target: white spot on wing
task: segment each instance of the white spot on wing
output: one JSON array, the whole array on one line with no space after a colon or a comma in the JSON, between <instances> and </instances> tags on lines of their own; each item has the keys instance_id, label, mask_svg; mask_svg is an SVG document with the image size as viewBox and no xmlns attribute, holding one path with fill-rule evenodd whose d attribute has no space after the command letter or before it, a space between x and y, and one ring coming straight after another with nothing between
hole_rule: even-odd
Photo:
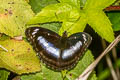
<instances>
[{"instance_id":1,"label":"white spot on wing","mask_svg":"<svg viewBox=\"0 0 120 80\"><path fill-rule=\"evenodd\" d=\"M34 31L36 32L40 29L36 29Z\"/></svg>"},{"instance_id":2,"label":"white spot on wing","mask_svg":"<svg viewBox=\"0 0 120 80\"><path fill-rule=\"evenodd\" d=\"M77 37L74 37L75 40Z\"/></svg>"},{"instance_id":3,"label":"white spot on wing","mask_svg":"<svg viewBox=\"0 0 120 80\"><path fill-rule=\"evenodd\" d=\"M33 35L33 39L35 36L36 35Z\"/></svg>"},{"instance_id":4,"label":"white spot on wing","mask_svg":"<svg viewBox=\"0 0 120 80\"><path fill-rule=\"evenodd\" d=\"M33 32L32 35L36 34L38 32Z\"/></svg>"},{"instance_id":5,"label":"white spot on wing","mask_svg":"<svg viewBox=\"0 0 120 80\"><path fill-rule=\"evenodd\" d=\"M85 34L82 34L84 41L84 45L86 41L87 41L86 36Z\"/></svg>"},{"instance_id":6,"label":"white spot on wing","mask_svg":"<svg viewBox=\"0 0 120 80\"><path fill-rule=\"evenodd\" d=\"M35 29L32 34L33 35L35 35L38 31L40 29Z\"/></svg>"},{"instance_id":7,"label":"white spot on wing","mask_svg":"<svg viewBox=\"0 0 120 80\"><path fill-rule=\"evenodd\" d=\"M92 41L92 36L91 39Z\"/></svg>"},{"instance_id":8,"label":"white spot on wing","mask_svg":"<svg viewBox=\"0 0 120 80\"><path fill-rule=\"evenodd\" d=\"M51 33L48 33L48 37L50 34Z\"/></svg>"}]
</instances>

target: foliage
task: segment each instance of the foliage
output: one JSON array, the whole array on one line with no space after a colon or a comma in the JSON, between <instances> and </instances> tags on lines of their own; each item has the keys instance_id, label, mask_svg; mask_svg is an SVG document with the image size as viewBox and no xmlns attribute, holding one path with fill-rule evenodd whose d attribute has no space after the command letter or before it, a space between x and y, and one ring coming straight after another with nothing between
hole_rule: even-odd
<instances>
[{"instance_id":1,"label":"foliage","mask_svg":"<svg viewBox=\"0 0 120 80\"><path fill-rule=\"evenodd\" d=\"M43 8L47 5L57 3L57 1L55 0L30 0L29 4L32 6L32 10L36 13L37 13Z\"/></svg>"},{"instance_id":2,"label":"foliage","mask_svg":"<svg viewBox=\"0 0 120 80\"><path fill-rule=\"evenodd\" d=\"M1 67L0 74L0 79L3 80L7 80L8 77L11 71L17 74L21 74L21 79L24 80L45 80L43 79L52 80L63 80L63 76L65 76L65 80L75 80L84 70L94 59L93 58L92 52L88 49L82 57L81 55L81 58L79 62L75 68L71 70L66 73L62 72L55 72L54 70L48 69L45 65L40 62L38 56L37 58L36 54L32 48L32 47L26 40L26 38L24 34L25 29L32 26L37 26L35 25L42 27L47 28L60 34L61 36L64 31L68 31L70 34L68 35L78 32L83 32L86 27L86 24L89 24L94 30L96 32L103 38L108 42L112 42L114 39L114 35L113 30L117 31L120 30L119 23L119 13L108 13L108 18L106 15L103 10L105 8L112 4L115 0L13 0L0 0L1 5L0 6L0 33L4 33L0 38L0 45L7 49L9 51L7 52L1 48L0 49L0 69ZM97 80L97 78L95 72L94 72L90 75L89 80ZM12 39L12 38L16 36L20 36L20 35L24 37L24 39L20 41L19 41ZM9 70L10 71L3 70L2 68ZM28 74L23 74L26 73Z\"/></svg>"},{"instance_id":3,"label":"foliage","mask_svg":"<svg viewBox=\"0 0 120 80\"><path fill-rule=\"evenodd\" d=\"M108 16L112 24L113 30L115 31L119 31L120 29L120 13L118 12L110 12L112 13L107 13Z\"/></svg>"},{"instance_id":4,"label":"foliage","mask_svg":"<svg viewBox=\"0 0 120 80\"><path fill-rule=\"evenodd\" d=\"M0 70L0 80L7 80L10 73L11 72L9 72L5 70Z\"/></svg>"},{"instance_id":5,"label":"foliage","mask_svg":"<svg viewBox=\"0 0 120 80\"><path fill-rule=\"evenodd\" d=\"M62 33L66 30L72 34L78 32L82 32L84 30L87 23L103 38L110 42L114 40L114 34L112 29L111 24L108 18L102 10L113 3L116 0L103 0L105 1L97 0L98 1L94 0L87 0L83 8L81 10L80 7L80 0L59 0L60 3L54 4L49 5L44 8L34 17L27 23L30 24L34 24L50 22L62 22L62 26L59 32L60 35L62 35Z\"/></svg>"}]
</instances>

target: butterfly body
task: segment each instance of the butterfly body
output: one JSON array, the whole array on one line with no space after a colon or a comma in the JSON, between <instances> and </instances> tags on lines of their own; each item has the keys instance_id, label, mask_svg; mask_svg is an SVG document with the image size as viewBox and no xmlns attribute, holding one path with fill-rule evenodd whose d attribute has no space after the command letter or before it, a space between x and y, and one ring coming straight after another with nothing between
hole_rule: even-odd
<instances>
[{"instance_id":1,"label":"butterfly body","mask_svg":"<svg viewBox=\"0 0 120 80\"><path fill-rule=\"evenodd\" d=\"M40 58L49 68L54 69L58 71L65 70L63 69L68 69L68 70L73 68L76 65L80 58L83 53L89 45L91 42L91 36L89 34L82 32L77 33L73 34L72 35L68 37L67 34L67 32L64 32L62 36L61 36L54 32L50 30L44 28L38 27L31 27L27 29L26 29L25 33L28 39L33 46L34 49L37 53Z\"/></svg>"}]
</instances>

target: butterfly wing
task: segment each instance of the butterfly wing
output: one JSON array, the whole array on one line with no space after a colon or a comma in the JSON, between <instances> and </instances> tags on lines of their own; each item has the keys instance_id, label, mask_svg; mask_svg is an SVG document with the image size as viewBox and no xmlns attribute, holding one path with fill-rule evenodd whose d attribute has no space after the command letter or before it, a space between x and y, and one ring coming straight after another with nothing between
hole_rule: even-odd
<instances>
[{"instance_id":1,"label":"butterfly wing","mask_svg":"<svg viewBox=\"0 0 120 80\"><path fill-rule=\"evenodd\" d=\"M76 64L79 60L81 56L84 52L91 42L92 39L90 35L84 32L79 32L81 33L77 33L73 34L69 37L68 38L67 44L69 44L69 48L68 46L62 53L62 59L63 63L62 64L63 66L61 67L66 68L64 67L69 68L70 68L70 69L76 65ZM66 67L67 65L68 67ZM71 66L68 66L69 65Z\"/></svg>"},{"instance_id":2,"label":"butterfly wing","mask_svg":"<svg viewBox=\"0 0 120 80\"><path fill-rule=\"evenodd\" d=\"M60 48L58 44L60 40L60 36L56 33L47 29L39 27L31 27L27 29L26 29L25 33L28 39L29 42L30 40L30 42L33 46L33 47L39 56L40 56L41 60L49 66L53 66L58 64L57 61L59 59L60 55L60 51L59 47Z\"/></svg>"},{"instance_id":3,"label":"butterfly wing","mask_svg":"<svg viewBox=\"0 0 120 80\"><path fill-rule=\"evenodd\" d=\"M90 35L86 33L82 32L74 34L73 34L69 37L66 39L65 43L61 43L61 39L62 40L60 36L56 33L47 29L39 27L31 27L27 29L26 29L25 33L28 39L33 46L33 47L38 54L42 61L49 67L53 69L61 71L61 70L66 69L70 69L74 67L80 58L80 57L84 52L91 42L91 38L92 39ZM62 45L63 47L60 46Z\"/></svg>"}]
</instances>

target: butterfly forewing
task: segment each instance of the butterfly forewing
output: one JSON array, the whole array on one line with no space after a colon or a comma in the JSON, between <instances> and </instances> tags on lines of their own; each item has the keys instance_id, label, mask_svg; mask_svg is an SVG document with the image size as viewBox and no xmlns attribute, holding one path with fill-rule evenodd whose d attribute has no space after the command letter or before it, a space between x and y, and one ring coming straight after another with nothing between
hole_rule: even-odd
<instances>
[{"instance_id":1,"label":"butterfly forewing","mask_svg":"<svg viewBox=\"0 0 120 80\"><path fill-rule=\"evenodd\" d=\"M68 38L67 42L69 46L70 47L66 48L63 52L62 50L62 61L64 62L63 66L66 66L71 65L71 68L74 67L80 58L81 56L84 52L91 42L92 39L90 35L84 32L79 32L81 33L77 33L73 34L69 37Z\"/></svg>"},{"instance_id":2,"label":"butterfly forewing","mask_svg":"<svg viewBox=\"0 0 120 80\"><path fill-rule=\"evenodd\" d=\"M60 55L59 56L60 52L59 45L58 45L60 38L60 36L54 32L44 28L38 27L31 27L25 30L26 34L26 35L29 41L30 41L34 48L36 52L37 52L41 59L42 60L46 63L48 62L46 61L51 61L48 63L52 64L56 64L57 61Z\"/></svg>"}]
</instances>

